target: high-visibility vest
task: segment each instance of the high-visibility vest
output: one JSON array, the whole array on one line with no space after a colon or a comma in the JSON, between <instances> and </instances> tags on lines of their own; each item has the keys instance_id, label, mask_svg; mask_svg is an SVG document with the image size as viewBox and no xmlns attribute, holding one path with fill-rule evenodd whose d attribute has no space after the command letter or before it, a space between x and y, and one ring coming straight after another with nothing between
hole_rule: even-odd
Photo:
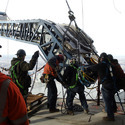
<instances>
[{"instance_id":1,"label":"high-visibility vest","mask_svg":"<svg viewBox=\"0 0 125 125\"><path fill-rule=\"evenodd\" d=\"M44 68L43 74L49 74L55 77L57 77L57 75L54 69L47 63Z\"/></svg>"},{"instance_id":2,"label":"high-visibility vest","mask_svg":"<svg viewBox=\"0 0 125 125\"><path fill-rule=\"evenodd\" d=\"M4 78L8 77L7 78L9 77L5 75L1 73L0 73L0 125L9 125L7 124L12 125L29 125L29 123L27 113L25 102L18 88L10 79L6 79ZM15 96L15 100L10 100L13 98L14 99ZM12 102L16 102L17 100L17 104L16 104ZM4 81L2 80L5 79L5 80ZM11 97L11 99L8 98ZM16 105L11 105L14 104ZM3 81L2 83L1 81ZM17 98L16 96L17 94ZM21 108L23 109L20 109Z\"/></svg>"}]
</instances>

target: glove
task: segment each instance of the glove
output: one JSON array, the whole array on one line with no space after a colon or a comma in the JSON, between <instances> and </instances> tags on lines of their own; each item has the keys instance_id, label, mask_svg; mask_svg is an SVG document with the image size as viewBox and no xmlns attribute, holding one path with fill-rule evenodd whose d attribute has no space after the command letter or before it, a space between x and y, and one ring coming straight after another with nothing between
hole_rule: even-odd
<instances>
[{"instance_id":1,"label":"glove","mask_svg":"<svg viewBox=\"0 0 125 125\"><path fill-rule=\"evenodd\" d=\"M37 59L39 56L39 51L36 51L32 57L32 58Z\"/></svg>"},{"instance_id":2,"label":"glove","mask_svg":"<svg viewBox=\"0 0 125 125\"><path fill-rule=\"evenodd\" d=\"M43 74L40 78L40 81L43 83L45 83Z\"/></svg>"}]
</instances>

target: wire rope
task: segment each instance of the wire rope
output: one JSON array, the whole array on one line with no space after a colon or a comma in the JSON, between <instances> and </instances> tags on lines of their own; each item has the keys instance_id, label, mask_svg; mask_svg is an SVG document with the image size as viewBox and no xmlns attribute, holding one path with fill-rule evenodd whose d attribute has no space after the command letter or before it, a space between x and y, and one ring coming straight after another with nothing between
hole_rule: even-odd
<instances>
[{"instance_id":1,"label":"wire rope","mask_svg":"<svg viewBox=\"0 0 125 125\"><path fill-rule=\"evenodd\" d=\"M9 1L10 0L8 0L6 5L5 12L6 13L8 7Z\"/></svg>"}]
</instances>

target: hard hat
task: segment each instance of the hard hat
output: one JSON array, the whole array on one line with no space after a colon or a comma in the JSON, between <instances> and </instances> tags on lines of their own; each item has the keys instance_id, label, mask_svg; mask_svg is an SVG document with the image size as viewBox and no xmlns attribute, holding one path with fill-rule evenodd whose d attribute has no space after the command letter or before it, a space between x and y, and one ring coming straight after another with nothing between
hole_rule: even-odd
<instances>
[{"instance_id":1,"label":"hard hat","mask_svg":"<svg viewBox=\"0 0 125 125\"><path fill-rule=\"evenodd\" d=\"M26 56L26 52L22 49L19 49L16 54L18 56Z\"/></svg>"},{"instance_id":2,"label":"hard hat","mask_svg":"<svg viewBox=\"0 0 125 125\"><path fill-rule=\"evenodd\" d=\"M106 61L107 62L108 61L108 57L106 53L104 52L102 53L101 53L99 58L99 62Z\"/></svg>"},{"instance_id":3,"label":"hard hat","mask_svg":"<svg viewBox=\"0 0 125 125\"><path fill-rule=\"evenodd\" d=\"M107 54L104 52L100 54L100 58L107 58Z\"/></svg>"},{"instance_id":4,"label":"hard hat","mask_svg":"<svg viewBox=\"0 0 125 125\"><path fill-rule=\"evenodd\" d=\"M113 60L113 56L110 54L108 54L108 58L111 62Z\"/></svg>"},{"instance_id":5,"label":"hard hat","mask_svg":"<svg viewBox=\"0 0 125 125\"><path fill-rule=\"evenodd\" d=\"M59 61L62 62L64 61L64 56L61 54L59 54L58 57L59 57Z\"/></svg>"}]
</instances>

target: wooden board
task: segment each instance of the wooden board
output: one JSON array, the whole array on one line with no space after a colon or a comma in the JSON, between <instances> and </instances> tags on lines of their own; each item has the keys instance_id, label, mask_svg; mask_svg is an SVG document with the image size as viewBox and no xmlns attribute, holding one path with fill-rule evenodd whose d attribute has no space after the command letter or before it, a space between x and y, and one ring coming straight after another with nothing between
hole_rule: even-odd
<instances>
[{"instance_id":1,"label":"wooden board","mask_svg":"<svg viewBox=\"0 0 125 125\"><path fill-rule=\"evenodd\" d=\"M36 95L32 94L29 94L27 98L27 110L29 115L31 115L37 111L38 111L38 109L44 105L45 105L45 104L47 101L47 97L43 95L45 94L42 93L40 93Z\"/></svg>"}]
</instances>

